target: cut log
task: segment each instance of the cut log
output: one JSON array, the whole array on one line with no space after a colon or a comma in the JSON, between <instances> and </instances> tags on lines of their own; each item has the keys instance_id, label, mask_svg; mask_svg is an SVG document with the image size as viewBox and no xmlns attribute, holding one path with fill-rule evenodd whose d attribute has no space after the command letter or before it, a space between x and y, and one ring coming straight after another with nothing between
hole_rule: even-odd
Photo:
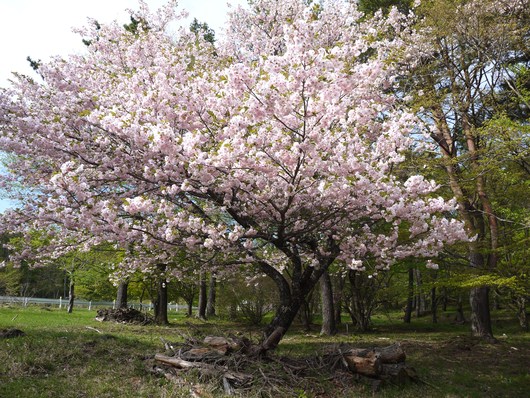
<instances>
[{"instance_id":1,"label":"cut log","mask_svg":"<svg viewBox=\"0 0 530 398\"><path fill-rule=\"evenodd\" d=\"M379 353L381 360L383 364L395 364L400 363L405 361L406 355L404 351L399 343L395 343L395 344L385 347L380 348L376 348L375 351Z\"/></svg>"},{"instance_id":2,"label":"cut log","mask_svg":"<svg viewBox=\"0 0 530 398\"><path fill-rule=\"evenodd\" d=\"M407 383L411 381L417 380L417 376L416 372L413 368L408 366L402 362L403 363L391 364L383 364L381 371L381 378L389 381L395 384L401 385Z\"/></svg>"},{"instance_id":3,"label":"cut log","mask_svg":"<svg viewBox=\"0 0 530 398\"><path fill-rule=\"evenodd\" d=\"M371 349L351 349L345 352L345 355L364 358L373 354L370 353L377 353L381 359L381 363L397 363L405 361L406 355L404 351L399 343L394 344L386 347L378 347Z\"/></svg>"},{"instance_id":4,"label":"cut log","mask_svg":"<svg viewBox=\"0 0 530 398\"><path fill-rule=\"evenodd\" d=\"M226 354L229 351L236 351L242 348L242 344L234 339L216 336L206 336L203 342L203 344L208 346L222 354Z\"/></svg>"},{"instance_id":5,"label":"cut log","mask_svg":"<svg viewBox=\"0 0 530 398\"><path fill-rule=\"evenodd\" d=\"M382 362L379 354L372 350L363 350L361 353L357 350L352 350L355 351L353 354L349 352L343 354L343 357L348 366L348 369L351 371L362 375L374 377L380 375L381 371Z\"/></svg>"}]
</instances>

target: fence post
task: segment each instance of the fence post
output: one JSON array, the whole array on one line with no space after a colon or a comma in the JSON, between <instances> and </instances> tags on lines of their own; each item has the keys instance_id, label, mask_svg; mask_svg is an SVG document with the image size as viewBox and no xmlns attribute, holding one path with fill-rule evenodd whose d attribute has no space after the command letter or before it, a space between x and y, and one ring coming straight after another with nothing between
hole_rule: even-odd
<instances>
[{"instance_id":1,"label":"fence post","mask_svg":"<svg viewBox=\"0 0 530 398\"><path fill-rule=\"evenodd\" d=\"M91 310L92 302L93 301L89 301L88 308L89 312Z\"/></svg>"},{"instance_id":2,"label":"fence post","mask_svg":"<svg viewBox=\"0 0 530 398\"><path fill-rule=\"evenodd\" d=\"M62 307L62 297L60 297L59 300L59 309L63 308Z\"/></svg>"}]
</instances>

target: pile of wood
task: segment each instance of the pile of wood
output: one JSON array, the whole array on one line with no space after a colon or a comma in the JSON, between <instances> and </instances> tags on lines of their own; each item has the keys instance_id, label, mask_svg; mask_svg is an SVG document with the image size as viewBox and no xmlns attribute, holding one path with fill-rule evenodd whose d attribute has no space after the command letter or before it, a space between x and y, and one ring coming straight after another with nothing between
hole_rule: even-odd
<instances>
[{"instance_id":1,"label":"pile of wood","mask_svg":"<svg viewBox=\"0 0 530 398\"><path fill-rule=\"evenodd\" d=\"M176 346L165 342L165 349L173 355L156 354L154 359L162 368L155 366L155 371L162 374L170 380L175 380L179 372L194 369L199 370L201 376L221 381L225 394L233 395L234 389L244 387L253 380L253 375L234 370L239 368L245 360L251 346L251 342L245 338L211 336L207 336L200 342L194 339L190 339L186 343ZM168 371L168 367L175 371Z\"/></svg>"},{"instance_id":2,"label":"pile of wood","mask_svg":"<svg viewBox=\"0 0 530 398\"><path fill-rule=\"evenodd\" d=\"M314 380L316 375L329 374L330 378L339 377L370 384L375 391L384 383L402 384L418 380L413 369L405 364L405 353L399 344L380 348L358 349L342 346L338 348L336 346L325 354L307 358L278 358L273 355L259 356L254 355L260 350L249 339L233 337L206 336L203 340L192 339L180 344L165 343L166 353L155 355L151 370L171 380L181 382L185 379L188 371L193 370L200 375L199 379L213 381L228 395L233 395L236 390L255 388L262 390L268 385L275 389L279 385L299 385L307 384L304 380Z\"/></svg>"},{"instance_id":3,"label":"pile of wood","mask_svg":"<svg viewBox=\"0 0 530 398\"><path fill-rule=\"evenodd\" d=\"M100 322L109 321L119 323L131 323L145 325L153 322L152 317L137 310L132 308L118 308L116 309L109 308L105 309L101 309L97 311L97 315L95 319Z\"/></svg>"},{"instance_id":4,"label":"pile of wood","mask_svg":"<svg viewBox=\"0 0 530 398\"><path fill-rule=\"evenodd\" d=\"M417 381L417 375L414 369L405 363L406 355L400 344L398 343L385 347L366 349L356 349L338 350L341 356L344 364L352 373L375 380L373 384L374 388L378 388L381 382L388 382L392 384L402 385L412 381Z\"/></svg>"}]
</instances>

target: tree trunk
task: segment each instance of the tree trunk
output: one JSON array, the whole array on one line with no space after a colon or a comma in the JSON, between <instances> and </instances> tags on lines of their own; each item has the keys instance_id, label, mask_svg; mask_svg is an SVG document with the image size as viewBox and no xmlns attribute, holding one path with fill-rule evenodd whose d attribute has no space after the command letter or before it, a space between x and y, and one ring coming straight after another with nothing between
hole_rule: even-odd
<instances>
[{"instance_id":1,"label":"tree trunk","mask_svg":"<svg viewBox=\"0 0 530 398\"><path fill-rule=\"evenodd\" d=\"M412 314L414 294L414 272L413 268L409 268L408 271L408 286L407 301L405 311L404 322L406 323L410 323Z\"/></svg>"},{"instance_id":2,"label":"tree trunk","mask_svg":"<svg viewBox=\"0 0 530 398\"><path fill-rule=\"evenodd\" d=\"M442 289L443 294L442 299L442 311L445 312L447 311L448 298L448 294L447 289L448 288L444 287Z\"/></svg>"},{"instance_id":3,"label":"tree trunk","mask_svg":"<svg viewBox=\"0 0 530 398\"><path fill-rule=\"evenodd\" d=\"M436 323L438 322L437 315L437 306L436 287L433 287L431 290L431 307L432 323Z\"/></svg>"},{"instance_id":4,"label":"tree trunk","mask_svg":"<svg viewBox=\"0 0 530 398\"><path fill-rule=\"evenodd\" d=\"M120 281L117 292L116 301L116 308L127 308L128 304L128 282L129 281L125 280L124 281Z\"/></svg>"},{"instance_id":5,"label":"tree trunk","mask_svg":"<svg viewBox=\"0 0 530 398\"><path fill-rule=\"evenodd\" d=\"M67 310L68 313L72 313L73 309L75 296L74 292L75 288L75 284L72 278L70 278L69 289L69 300Z\"/></svg>"},{"instance_id":6,"label":"tree trunk","mask_svg":"<svg viewBox=\"0 0 530 398\"><path fill-rule=\"evenodd\" d=\"M437 104L432 107L434 119L439 130L439 135L433 133L433 138L440 147L445 163L445 169L447 173L450 187L458 203L460 218L465 222L466 228L470 236L476 236L475 241L469 243L469 261L471 267L479 269L489 268L494 270L497 261L498 235L497 221L485 189L484 175L479 171L479 153L475 142L476 138L467 112L472 101L467 91L467 101L462 102L459 113L461 118L462 131L470 158L470 167L478 173L475 179L475 192L466 192L461 183L462 179L459 168L454 161L457 156L457 148L454 144L452 133L441 105ZM473 335L488 340L493 340L489 307L488 287L473 288L470 294L471 312L471 327ZM489 230L489 243L487 239L486 226L484 222L484 216L487 216L487 226ZM483 209L476 209L476 195L479 199ZM455 92L459 92L461 88L453 81ZM486 250L489 254L486 262L482 253Z\"/></svg>"},{"instance_id":7,"label":"tree trunk","mask_svg":"<svg viewBox=\"0 0 530 398\"><path fill-rule=\"evenodd\" d=\"M526 298L524 297L520 297L520 296L516 298L516 301L518 313L517 314L520 326L524 331L529 331L529 322L527 309L526 304Z\"/></svg>"},{"instance_id":8,"label":"tree trunk","mask_svg":"<svg viewBox=\"0 0 530 398\"><path fill-rule=\"evenodd\" d=\"M463 303L462 296L463 295L459 294L457 299L456 314L455 322L459 324L462 324L466 322L466 321L463 310Z\"/></svg>"},{"instance_id":9,"label":"tree trunk","mask_svg":"<svg viewBox=\"0 0 530 398\"><path fill-rule=\"evenodd\" d=\"M161 280L157 282L157 296L154 302L154 306L155 318L154 320L156 324L161 325L169 325L167 308L168 304L167 284L165 280Z\"/></svg>"},{"instance_id":10,"label":"tree trunk","mask_svg":"<svg viewBox=\"0 0 530 398\"><path fill-rule=\"evenodd\" d=\"M193 299L189 300L186 300L187 306L187 317L191 317L193 314Z\"/></svg>"},{"instance_id":11,"label":"tree trunk","mask_svg":"<svg viewBox=\"0 0 530 398\"><path fill-rule=\"evenodd\" d=\"M337 282L331 285L335 287L333 289L333 299L335 324L338 330L338 325L341 325L342 321L341 317L343 305L343 293L345 282L345 276L340 275L333 279Z\"/></svg>"},{"instance_id":12,"label":"tree trunk","mask_svg":"<svg viewBox=\"0 0 530 398\"><path fill-rule=\"evenodd\" d=\"M304 330L307 332L311 332L311 316L310 312L311 312L310 306L307 299L303 301L303 302L298 313L300 321L304 326Z\"/></svg>"},{"instance_id":13,"label":"tree trunk","mask_svg":"<svg viewBox=\"0 0 530 398\"><path fill-rule=\"evenodd\" d=\"M198 308L197 317L200 319L206 319L207 294L207 287L205 275L202 271L200 274L199 289L199 295Z\"/></svg>"},{"instance_id":14,"label":"tree trunk","mask_svg":"<svg viewBox=\"0 0 530 398\"><path fill-rule=\"evenodd\" d=\"M489 287L483 286L480 287L472 288L470 294L471 315L470 319L471 323L472 334L473 336L482 338L488 341L494 342L495 340L492 333L490 313L489 302Z\"/></svg>"},{"instance_id":15,"label":"tree trunk","mask_svg":"<svg viewBox=\"0 0 530 398\"><path fill-rule=\"evenodd\" d=\"M206 316L209 317L214 317L216 314L215 306L216 304L216 277L212 274L211 273L209 283L208 296L206 310Z\"/></svg>"},{"instance_id":16,"label":"tree trunk","mask_svg":"<svg viewBox=\"0 0 530 398\"><path fill-rule=\"evenodd\" d=\"M261 346L263 352L276 348L283 336L288 330L304 302L298 297L294 297L288 302L282 303L277 309L275 316L271 322L267 327L264 334L267 336Z\"/></svg>"},{"instance_id":17,"label":"tree trunk","mask_svg":"<svg viewBox=\"0 0 530 398\"><path fill-rule=\"evenodd\" d=\"M424 315L425 311L425 297L422 286L422 275L420 270L419 269L415 269L414 271L416 278L417 293L416 294L417 300L416 311L416 315L418 318Z\"/></svg>"},{"instance_id":18,"label":"tree trunk","mask_svg":"<svg viewBox=\"0 0 530 398\"><path fill-rule=\"evenodd\" d=\"M333 335L337 333L337 328L335 323L335 319L333 297L333 292L330 275L326 270L322 275L320 281L321 292L322 312L322 326L320 334L329 336Z\"/></svg>"}]
</instances>

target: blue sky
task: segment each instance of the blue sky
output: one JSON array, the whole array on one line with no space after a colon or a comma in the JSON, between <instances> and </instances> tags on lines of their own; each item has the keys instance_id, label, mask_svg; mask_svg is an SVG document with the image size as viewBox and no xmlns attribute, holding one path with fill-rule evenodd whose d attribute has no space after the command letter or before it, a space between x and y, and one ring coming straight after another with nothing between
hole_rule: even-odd
<instances>
[{"instance_id":1,"label":"blue sky","mask_svg":"<svg viewBox=\"0 0 530 398\"><path fill-rule=\"evenodd\" d=\"M0 0L0 15L2 19L0 26L0 55L0 87L7 87L12 72L34 75L26 60L29 55L36 60L40 59L44 61L55 55L65 55L84 50L79 36L72 32L72 27L83 26L89 17L96 19L101 22L108 22L116 19L124 23L129 21L126 9L136 9L138 4L136 0ZM226 18L227 2L233 5L246 4L246 0L179 0L179 7L188 10L190 15L188 25L193 18L206 22L219 34ZM147 4L154 10L167 1L165 0L146 0ZM9 202L0 198L0 212L4 211Z\"/></svg>"}]
</instances>

